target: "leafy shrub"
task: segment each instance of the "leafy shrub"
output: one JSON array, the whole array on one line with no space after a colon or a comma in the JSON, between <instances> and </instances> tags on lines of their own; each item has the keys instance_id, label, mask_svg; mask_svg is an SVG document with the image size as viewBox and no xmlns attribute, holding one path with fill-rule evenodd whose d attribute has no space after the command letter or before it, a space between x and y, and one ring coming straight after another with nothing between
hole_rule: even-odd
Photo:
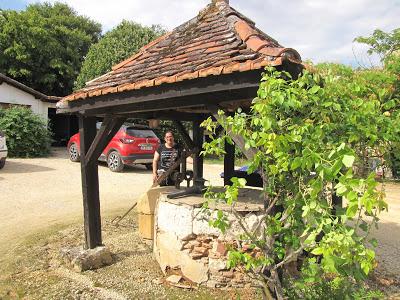
<instances>
[{"instance_id":1,"label":"leafy shrub","mask_svg":"<svg viewBox=\"0 0 400 300\"><path fill-rule=\"evenodd\" d=\"M5 134L7 138L8 153L10 157L39 157L48 155L50 151L50 146L52 141L50 132L45 121L40 116L36 115L28 108L18 106L14 106L8 109L0 109L0 128Z\"/></svg>"},{"instance_id":2,"label":"leafy shrub","mask_svg":"<svg viewBox=\"0 0 400 300\"><path fill-rule=\"evenodd\" d=\"M330 280L327 279L312 283L299 282L287 282L287 286L285 290L286 297L289 299L300 299L311 300L315 299L324 300L341 300L345 299L364 300L373 300L384 299L384 295L381 291L362 286L358 283L348 280L348 278L342 278L338 277Z\"/></svg>"},{"instance_id":3,"label":"leafy shrub","mask_svg":"<svg viewBox=\"0 0 400 300\"><path fill-rule=\"evenodd\" d=\"M393 178L398 179L400 179L400 145L395 145L393 148L391 153L390 154L390 160Z\"/></svg>"}]
</instances>

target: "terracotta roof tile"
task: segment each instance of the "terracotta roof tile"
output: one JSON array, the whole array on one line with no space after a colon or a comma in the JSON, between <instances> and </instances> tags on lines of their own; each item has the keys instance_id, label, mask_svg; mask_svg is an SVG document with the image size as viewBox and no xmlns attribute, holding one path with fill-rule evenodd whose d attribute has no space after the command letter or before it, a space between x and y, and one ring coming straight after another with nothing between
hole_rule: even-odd
<instances>
[{"instance_id":1,"label":"terracotta roof tile","mask_svg":"<svg viewBox=\"0 0 400 300\"><path fill-rule=\"evenodd\" d=\"M186 80L194 80L201 77L260 69L268 65L281 65L284 59L288 59L296 63L301 63L301 59L298 53L293 49L283 47L276 41L255 27L253 22L232 8L225 1L217 1L210 4L196 17L141 48L138 53L114 66L110 72L87 83L87 87L63 99L69 101L102 95L110 93L115 93L165 84Z\"/></svg>"}]
</instances>

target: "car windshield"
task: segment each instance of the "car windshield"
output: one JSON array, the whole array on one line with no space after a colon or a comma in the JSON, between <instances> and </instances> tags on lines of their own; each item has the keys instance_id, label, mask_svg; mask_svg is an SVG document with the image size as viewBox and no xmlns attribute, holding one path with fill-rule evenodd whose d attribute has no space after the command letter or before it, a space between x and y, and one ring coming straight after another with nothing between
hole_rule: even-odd
<instances>
[{"instance_id":1,"label":"car windshield","mask_svg":"<svg viewBox=\"0 0 400 300\"><path fill-rule=\"evenodd\" d=\"M132 136L142 138L157 138L157 137L153 131L149 129L140 129L129 127L126 128L126 133L130 136Z\"/></svg>"}]
</instances>

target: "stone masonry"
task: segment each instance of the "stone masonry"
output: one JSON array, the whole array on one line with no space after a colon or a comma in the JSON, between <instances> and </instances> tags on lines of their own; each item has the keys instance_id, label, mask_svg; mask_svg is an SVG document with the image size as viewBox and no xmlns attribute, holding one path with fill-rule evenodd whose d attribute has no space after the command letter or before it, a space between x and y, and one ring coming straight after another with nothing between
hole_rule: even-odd
<instances>
[{"instance_id":1,"label":"stone masonry","mask_svg":"<svg viewBox=\"0 0 400 300\"><path fill-rule=\"evenodd\" d=\"M216 213L213 209L205 210L201 207L205 200L201 196L195 197L188 197L172 200L167 198L165 194L161 194L155 211L154 254L164 273L169 269L180 270L182 275L187 279L193 282L210 287L231 287L238 288L250 284L250 280L244 273L237 269L231 269L227 268L228 251L233 248L254 255L259 255L260 249L251 249L245 241L238 240L238 236L243 232L236 219L227 207L217 207L225 211L231 227L223 234L217 229L209 226L209 214ZM237 208L247 226L250 230L254 230L262 216L262 203L260 203L257 190L242 191L241 203ZM248 200L253 201L251 204Z\"/></svg>"}]
</instances>

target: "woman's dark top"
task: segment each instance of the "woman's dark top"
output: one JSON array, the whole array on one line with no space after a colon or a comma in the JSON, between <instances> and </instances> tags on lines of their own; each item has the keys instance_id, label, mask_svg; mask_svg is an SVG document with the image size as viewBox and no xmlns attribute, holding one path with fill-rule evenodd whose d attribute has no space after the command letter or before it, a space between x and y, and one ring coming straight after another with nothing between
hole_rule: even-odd
<instances>
[{"instance_id":1,"label":"woman's dark top","mask_svg":"<svg viewBox=\"0 0 400 300\"><path fill-rule=\"evenodd\" d=\"M168 170L173 163L178 159L179 155L179 148L177 144L175 144L172 148L168 148L164 145L166 144L161 144L157 150L160 156L160 158L158 162L158 169L167 170Z\"/></svg>"}]
</instances>

